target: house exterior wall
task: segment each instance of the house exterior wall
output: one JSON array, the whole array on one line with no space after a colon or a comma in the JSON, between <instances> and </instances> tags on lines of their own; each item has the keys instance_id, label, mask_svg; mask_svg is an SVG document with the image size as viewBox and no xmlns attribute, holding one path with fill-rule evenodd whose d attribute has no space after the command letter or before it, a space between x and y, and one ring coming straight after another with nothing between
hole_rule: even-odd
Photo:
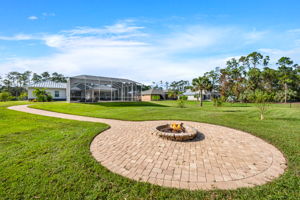
<instances>
[{"instance_id":1,"label":"house exterior wall","mask_svg":"<svg viewBox=\"0 0 300 200\"><path fill-rule=\"evenodd\" d=\"M196 101L194 100L198 100L201 98L196 99L198 98L193 95L187 95L187 100ZM202 96L202 100L211 100L211 95L209 94L203 94Z\"/></svg>"},{"instance_id":2,"label":"house exterior wall","mask_svg":"<svg viewBox=\"0 0 300 200\"><path fill-rule=\"evenodd\" d=\"M142 95L142 101L151 101L151 95Z\"/></svg>"},{"instance_id":3,"label":"house exterior wall","mask_svg":"<svg viewBox=\"0 0 300 200\"><path fill-rule=\"evenodd\" d=\"M189 95L188 97L187 95L187 100L192 100L190 101L194 100L198 100L197 99L194 95Z\"/></svg>"},{"instance_id":4,"label":"house exterior wall","mask_svg":"<svg viewBox=\"0 0 300 200\"><path fill-rule=\"evenodd\" d=\"M66 95L66 89L56 88L49 88L45 90L50 93L53 98L53 100L66 100L67 96ZM28 88L28 99L35 99L35 97L33 93L33 91L37 88ZM55 97L55 91L59 91L59 97Z\"/></svg>"}]
</instances>

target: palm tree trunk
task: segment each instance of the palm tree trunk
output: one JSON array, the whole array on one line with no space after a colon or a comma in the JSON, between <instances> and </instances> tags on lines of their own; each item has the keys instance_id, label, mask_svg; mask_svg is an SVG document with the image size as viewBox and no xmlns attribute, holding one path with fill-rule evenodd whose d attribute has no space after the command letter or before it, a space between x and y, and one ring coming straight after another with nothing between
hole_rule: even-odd
<instances>
[{"instance_id":1,"label":"palm tree trunk","mask_svg":"<svg viewBox=\"0 0 300 200\"><path fill-rule=\"evenodd\" d=\"M200 106L202 107L203 106L202 97L202 90L200 90L200 96L199 94L200 98Z\"/></svg>"},{"instance_id":2,"label":"palm tree trunk","mask_svg":"<svg viewBox=\"0 0 300 200\"><path fill-rule=\"evenodd\" d=\"M285 95L284 100L286 104L287 102L287 84L286 82L284 86L285 88Z\"/></svg>"}]
</instances>

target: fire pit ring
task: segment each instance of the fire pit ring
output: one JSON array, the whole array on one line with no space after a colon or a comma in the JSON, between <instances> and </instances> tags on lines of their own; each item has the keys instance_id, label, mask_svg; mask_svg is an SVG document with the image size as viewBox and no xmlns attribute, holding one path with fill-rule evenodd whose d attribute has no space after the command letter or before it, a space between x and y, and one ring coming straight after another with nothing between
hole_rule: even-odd
<instances>
[{"instance_id":1,"label":"fire pit ring","mask_svg":"<svg viewBox=\"0 0 300 200\"><path fill-rule=\"evenodd\" d=\"M161 125L157 127L154 133L158 136L164 139L175 141L185 141L194 139L197 135L198 133L197 129L194 128L188 125L186 125L182 123L180 125L175 123L171 124L169 124ZM180 127L182 129L177 130L176 131L176 128ZM173 127L175 128L175 130L172 128Z\"/></svg>"}]
</instances>

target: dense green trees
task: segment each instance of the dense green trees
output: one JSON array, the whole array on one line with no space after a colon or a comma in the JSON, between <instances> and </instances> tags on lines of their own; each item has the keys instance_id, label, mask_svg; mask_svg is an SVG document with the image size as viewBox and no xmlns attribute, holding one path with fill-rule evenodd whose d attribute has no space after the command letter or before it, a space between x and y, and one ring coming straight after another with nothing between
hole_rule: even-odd
<instances>
[{"instance_id":1,"label":"dense green trees","mask_svg":"<svg viewBox=\"0 0 300 200\"><path fill-rule=\"evenodd\" d=\"M49 80L57 82L66 82L67 80L65 76L56 72L55 72L51 74L47 72L44 72L40 74L35 73L31 74L33 73L30 71L26 71L22 73L14 71L10 72L3 77L0 77L0 93L7 92L10 96L11 99L26 99L25 93L26 94L27 93L26 89L26 85L30 83L36 83L41 81L45 81Z\"/></svg>"},{"instance_id":2,"label":"dense green trees","mask_svg":"<svg viewBox=\"0 0 300 200\"><path fill-rule=\"evenodd\" d=\"M25 91L26 91L24 87L25 85L29 83L30 79L31 72L29 71L25 71L24 73L20 73L15 71L11 72L9 72L6 76L2 78L2 81L0 78L1 83L0 84L0 92L8 92L12 95L14 96L18 96Z\"/></svg>"},{"instance_id":3,"label":"dense green trees","mask_svg":"<svg viewBox=\"0 0 300 200\"><path fill-rule=\"evenodd\" d=\"M268 95L269 101L286 102L293 100L300 100L300 70L299 65L294 63L289 57L281 57L275 65L270 66L270 60L269 56L264 56L256 51L246 56L241 56L239 59L233 58L226 62L226 68L217 68L213 71L207 72L204 76L208 78L213 84L213 89L220 92L220 94L223 98L241 102L254 102L253 95L256 91L260 91L266 95Z\"/></svg>"},{"instance_id":4,"label":"dense green trees","mask_svg":"<svg viewBox=\"0 0 300 200\"><path fill-rule=\"evenodd\" d=\"M297 64L293 65L293 61L289 58L287 57L283 57L278 60L277 65L279 66L278 69L278 81L280 85L284 91L284 102L286 103L290 95L288 97L288 93L291 94L292 94L297 91L297 86L299 90L299 76L296 74L299 73L299 69L297 73L297 67L298 69L299 67Z\"/></svg>"}]
</instances>

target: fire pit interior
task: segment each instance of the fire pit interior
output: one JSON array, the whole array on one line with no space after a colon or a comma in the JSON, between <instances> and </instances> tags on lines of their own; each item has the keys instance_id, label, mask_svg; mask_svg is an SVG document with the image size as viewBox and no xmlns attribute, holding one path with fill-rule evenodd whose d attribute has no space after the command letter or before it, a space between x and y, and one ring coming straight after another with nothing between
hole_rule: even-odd
<instances>
[{"instance_id":1,"label":"fire pit interior","mask_svg":"<svg viewBox=\"0 0 300 200\"><path fill-rule=\"evenodd\" d=\"M194 128L190 126L186 125L185 125L182 123L170 123L172 124L167 124L159 126L156 129L156 135L165 139L177 141L182 141L191 140L195 138L197 134L198 131Z\"/></svg>"}]
</instances>

